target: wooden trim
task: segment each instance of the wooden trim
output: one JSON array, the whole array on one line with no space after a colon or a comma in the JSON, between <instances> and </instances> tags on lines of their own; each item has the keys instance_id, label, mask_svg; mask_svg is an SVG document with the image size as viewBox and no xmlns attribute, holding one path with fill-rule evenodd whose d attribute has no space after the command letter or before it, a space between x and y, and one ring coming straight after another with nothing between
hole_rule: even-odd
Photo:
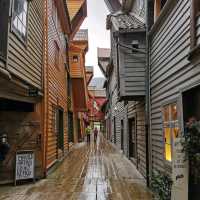
<instances>
[{"instance_id":1,"label":"wooden trim","mask_svg":"<svg viewBox=\"0 0 200 200\"><path fill-rule=\"evenodd\" d=\"M27 11L26 15L27 13L26 20L26 34L24 40L22 37L14 27L13 23L14 19L13 17L14 9L15 0L12 3L12 9L11 7L12 12L11 10L12 15L10 24L11 26L11 30L10 28L11 33L13 33L19 41L23 44L26 49L28 45L27 41L28 43L28 38L29 22L29 18L30 12L29 14L30 9L30 5L31 1L29 0L27 0Z\"/></svg>"},{"instance_id":2,"label":"wooden trim","mask_svg":"<svg viewBox=\"0 0 200 200\"><path fill-rule=\"evenodd\" d=\"M156 21L159 16L161 12L161 0L154 0L154 23Z\"/></svg>"},{"instance_id":3,"label":"wooden trim","mask_svg":"<svg viewBox=\"0 0 200 200\"><path fill-rule=\"evenodd\" d=\"M173 160L171 161L172 162L167 161L165 157L165 142L164 127L165 129L164 124L163 113L163 109L164 107L169 105L176 104L177 106L177 113L178 123L179 121L179 117L178 119L179 114L178 105L178 98L173 98L175 99L172 99L168 101L166 101L162 104L161 105L162 121L162 129L163 145L163 158L165 170L168 172L171 172L172 168L172 164ZM172 159L173 159L173 148L172 137L171 137L172 135L170 130L171 143L172 147L171 151L171 155Z\"/></svg>"},{"instance_id":4,"label":"wooden trim","mask_svg":"<svg viewBox=\"0 0 200 200\"><path fill-rule=\"evenodd\" d=\"M156 32L160 24L163 24L163 21L167 14L170 13L171 9L177 4L178 0L168 0L165 5L161 11L161 12L159 16L156 20L154 24L149 32L149 36L150 36L155 32Z\"/></svg>"},{"instance_id":5,"label":"wooden trim","mask_svg":"<svg viewBox=\"0 0 200 200\"><path fill-rule=\"evenodd\" d=\"M191 8L190 21L191 19L190 28L190 38L191 40L190 49L193 49L195 47L196 43L196 10L195 8L196 4L196 0L191 0Z\"/></svg>"},{"instance_id":6,"label":"wooden trim","mask_svg":"<svg viewBox=\"0 0 200 200\"><path fill-rule=\"evenodd\" d=\"M192 39L193 36L191 34L191 44L190 48L192 48L189 53L188 56L188 60L191 61L196 58L199 57L200 51L200 44L196 46L192 46L196 44L196 33L195 35L195 40Z\"/></svg>"}]
</instances>

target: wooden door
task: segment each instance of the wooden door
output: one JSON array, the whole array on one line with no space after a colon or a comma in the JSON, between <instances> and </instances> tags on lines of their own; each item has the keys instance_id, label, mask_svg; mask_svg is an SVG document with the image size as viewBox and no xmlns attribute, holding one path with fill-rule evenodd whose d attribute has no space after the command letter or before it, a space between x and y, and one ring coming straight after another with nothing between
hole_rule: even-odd
<instances>
[{"instance_id":1,"label":"wooden door","mask_svg":"<svg viewBox=\"0 0 200 200\"><path fill-rule=\"evenodd\" d=\"M116 134L116 118L114 116L114 122L113 127L114 125L114 131L113 129L114 133L114 141L115 145L117 141Z\"/></svg>"},{"instance_id":2,"label":"wooden door","mask_svg":"<svg viewBox=\"0 0 200 200\"><path fill-rule=\"evenodd\" d=\"M121 121L121 148L123 152L124 150L124 123L122 119Z\"/></svg>"},{"instance_id":3,"label":"wooden door","mask_svg":"<svg viewBox=\"0 0 200 200\"><path fill-rule=\"evenodd\" d=\"M63 110L60 110L59 108L58 113L58 123L57 121L58 125L58 135L57 140L58 138L58 144L57 142L58 146L58 149L63 150L64 150L64 130L63 115Z\"/></svg>"},{"instance_id":4,"label":"wooden door","mask_svg":"<svg viewBox=\"0 0 200 200\"><path fill-rule=\"evenodd\" d=\"M130 159L135 161L136 163L134 164L137 164L137 139L136 126L136 122L135 118L131 118L130 120L129 118L129 124L128 122L129 126L129 157Z\"/></svg>"},{"instance_id":5,"label":"wooden door","mask_svg":"<svg viewBox=\"0 0 200 200\"><path fill-rule=\"evenodd\" d=\"M68 112L68 142L71 143L69 142L74 142L73 126L73 113L72 112Z\"/></svg>"}]
</instances>

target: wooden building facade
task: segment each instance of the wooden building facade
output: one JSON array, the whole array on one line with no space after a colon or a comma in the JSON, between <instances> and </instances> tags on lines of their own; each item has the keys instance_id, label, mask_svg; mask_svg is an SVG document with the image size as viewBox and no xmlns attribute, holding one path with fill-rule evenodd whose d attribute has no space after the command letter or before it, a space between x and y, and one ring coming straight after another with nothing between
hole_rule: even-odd
<instances>
[{"instance_id":1,"label":"wooden building facade","mask_svg":"<svg viewBox=\"0 0 200 200\"><path fill-rule=\"evenodd\" d=\"M108 101L106 118L107 120L107 129L110 133L112 142L116 144L135 165L143 176L147 177L147 166L146 143L145 118L146 78L146 56L145 52L146 48L146 36L144 6L141 1L125 1L120 4L120 9L108 16L107 21L107 27L111 33L111 51L110 60L107 69L107 82L106 84ZM106 1L112 3L115 1ZM103 59L99 59L100 62Z\"/></svg>"},{"instance_id":2,"label":"wooden building facade","mask_svg":"<svg viewBox=\"0 0 200 200\"><path fill-rule=\"evenodd\" d=\"M44 94L43 85L43 60L44 38L44 2L41 0L25 1L12 0L0 1L0 25L1 29L0 44L0 143L1 141L0 180L1 183L14 182L15 158L17 151L32 150L35 154L36 178L43 177L43 165L44 165L42 156L44 151L42 143L43 137L43 120L42 109L43 111L42 99Z\"/></svg>"},{"instance_id":3,"label":"wooden building facade","mask_svg":"<svg viewBox=\"0 0 200 200\"><path fill-rule=\"evenodd\" d=\"M67 121L67 60L66 53L68 44L67 43L67 38L69 38L71 31L70 22L67 8L65 3L62 1L47 0L46 3L46 7L48 15L47 17L45 29L46 36L45 39L45 75L45 97L44 101L45 107L45 127L46 141L45 164L46 170L50 169L56 162L64 157L68 150Z\"/></svg>"},{"instance_id":4,"label":"wooden building facade","mask_svg":"<svg viewBox=\"0 0 200 200\"><path fill-rule=\"evenodd\" d=\"M14 182L15 160L16 153L20 151L33 151L35 156L35 178L38 179L46 176L53 165L64 158L69 149L70 138L72 134L69 130L73 130L73 98L69 98L72 92L72 84L70 76L69 53L69 48L74 36L79 28L87 13L87 6L86 1L42 0L23 1L15 0L0 1L0 23L2 34L0 38L0 130L0 183ZM76 46L82 51L82 42ZM81 77L85 81L87 77ZM70 111L72 115L68 116Z\"/></svg>"},{"instance_id":5,"label":"wooden building facade","mask_svg":"<svg viewBox=\"0 0 200 200\"><path fill-rule=\"evenodd\" d=\"M84 132L84 114L79 112L86 111L86 101L87 93L85 88L86 80L86 76L84 66L85 68L85 55L87 51L88 47L88 30L79 30L82 23L87 15L87 0L69 0L66 2L69 11L69 15L71 24L71 28L72 30L69 39L69 51L67 52L68 56L68 79L67 77L68 83L68 125L69 139L70 147L75 143L82 139ZM81 101L80 107L78 102L81 94ZM82 87L80 91L79 87L80 82ZM82 93L77 92L81 91Z\"/></svg>"},{"instance_id":6,"label":"wooden building facade","mask_svg":"<svg viewBox=\"0 0 200 200\"><path fill-rule=\"evenodd\" d=\"M74 135L74 142L82 141L84 136L85 123L84 122L84 113L87 112L88 106L87 108L88 95L87 84L87 80L85 64L85 56L88 50L88 30L86 30L80 29L76 34L70 44L69 50L69 60L70 64L69 68L71 81L72 85L72 93L73 105Z\"/></svg>"},{"instance_id":7,"label":"wooden building facade","mask_svg":"<svg viewBox=\"0 0 200 200\"><path fill-rule=\"evenodd\" d=\"M185 126L192 116L199 121L199 89L200 85L199 34L199 20L200 2L195 0L190 1L188 0L169 0L167 1L150 1L148 5L149 53L149 64L150 78L149 82L150 98L150 116L151 170L166 172L172 177L175 185L179 184L180 190L173 192L177 199L199 199L199 187L200 183L195 183L191 173L195 167L184 163L180 170L184 170L183 177L178 183L175 177L175 167L173 163L175 163L177 156L174 145L178 138L186 134Z\"/></svg>"}]
</instances>

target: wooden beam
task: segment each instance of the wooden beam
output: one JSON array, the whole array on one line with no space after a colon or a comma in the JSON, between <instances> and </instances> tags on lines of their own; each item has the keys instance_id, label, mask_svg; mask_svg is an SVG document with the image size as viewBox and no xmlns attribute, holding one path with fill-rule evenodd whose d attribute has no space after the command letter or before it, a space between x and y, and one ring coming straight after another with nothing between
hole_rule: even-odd
<instances>
[{"instance_id":1,"label":"wooden beam","mask_svg":"<svg viewBox=\"0 0 200 200\"><path fill-rule=\"evenodd\" d=\"M154 23L160 14L161 10L161 0L155 0L154 3Z\"/></svg>"}]
</instances>

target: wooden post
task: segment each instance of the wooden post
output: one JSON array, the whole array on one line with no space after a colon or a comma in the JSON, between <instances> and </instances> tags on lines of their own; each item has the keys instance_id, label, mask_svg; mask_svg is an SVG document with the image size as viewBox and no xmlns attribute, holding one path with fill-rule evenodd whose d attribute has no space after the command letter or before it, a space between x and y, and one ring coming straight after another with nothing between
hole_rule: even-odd
<instances>
[{"instance_id":1,"label":"wooden post","mask_svg":"<svg viewBox=\"0 0 200 200\"><path fill-rule=\"evenodd\" d=\"M155 22L157 18L160 14L161 10L161 0L155 0L154 3L154 22Z\"/></svg>"}]
</instances>

